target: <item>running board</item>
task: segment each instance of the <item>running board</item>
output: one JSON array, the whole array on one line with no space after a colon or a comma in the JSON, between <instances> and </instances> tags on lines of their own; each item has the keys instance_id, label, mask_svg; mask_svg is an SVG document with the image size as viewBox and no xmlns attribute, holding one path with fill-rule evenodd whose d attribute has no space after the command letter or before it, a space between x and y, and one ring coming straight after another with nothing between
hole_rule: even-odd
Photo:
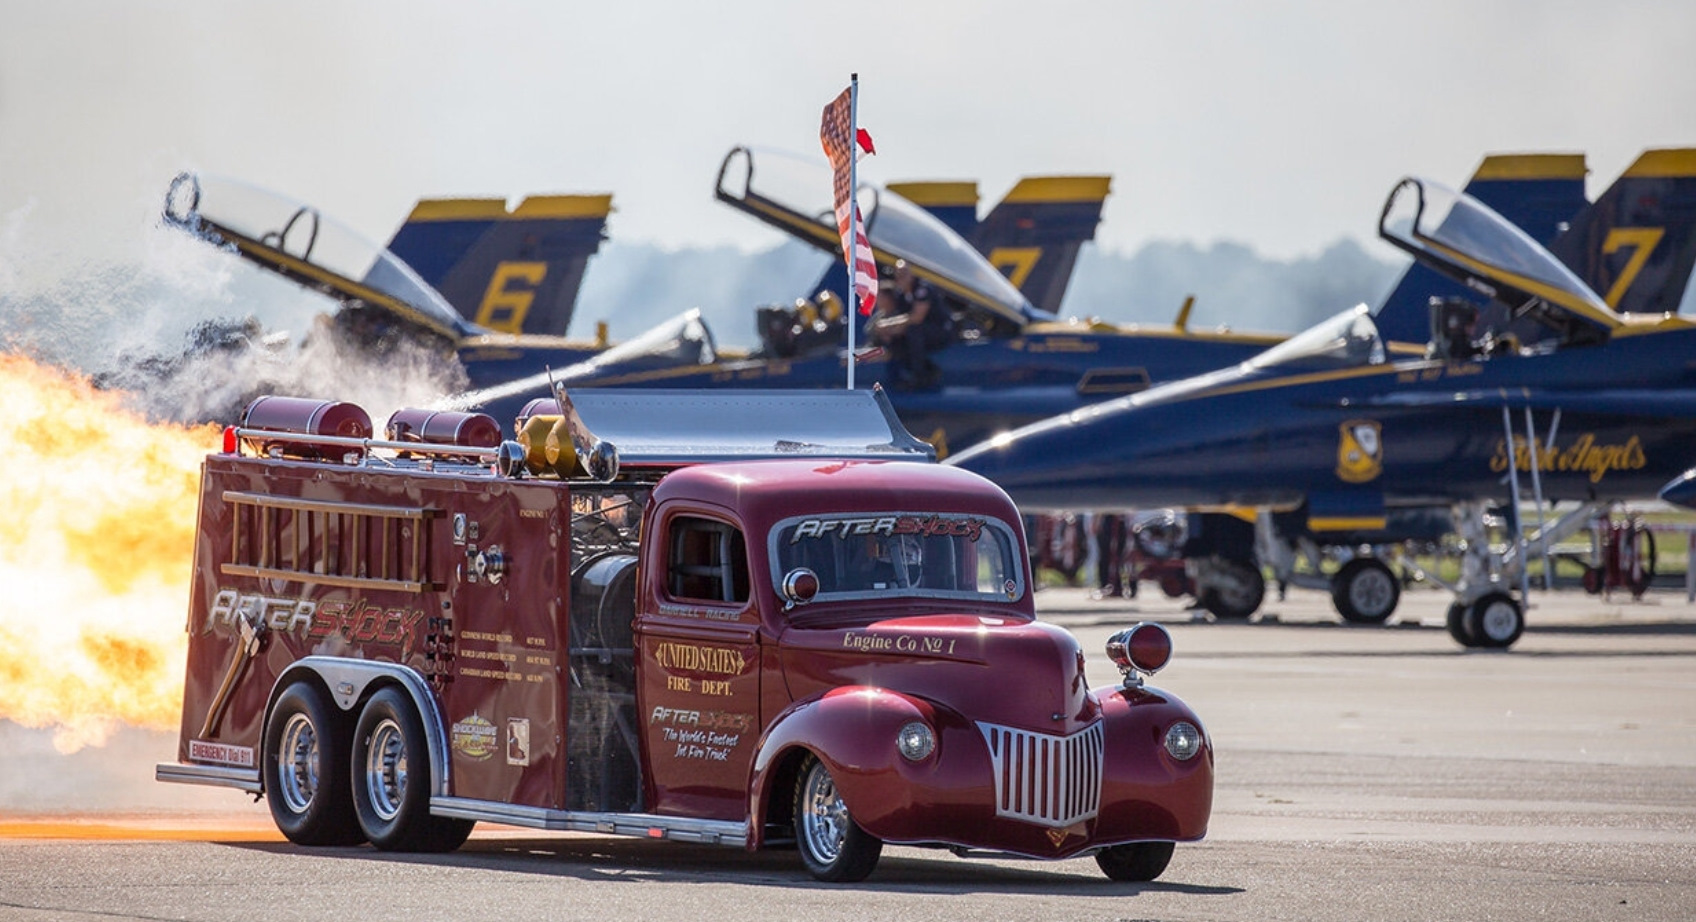
<instances>
[{"instance_id":1,"label":"running board","mask_svg":"<svg viewBox=\"0 0 1696 922\"><path fill-rule=\"evenodd\" d=\"M749 837L747 823L643 814L565 811L464 798L437 796L430 799L430 811L434 815L554 831L573 831L719 845L746 846Z\"/></svg>"},{"instance_id":2,"label":"running board","mask_svg":"<svg viewBox=\"0 0 1696 922\"><path fill-rule=\"evenodd\" d=\"M262 787L258 771L254 769L179 763L157 763L155 771L156 780L162 782L196 784L234 788L256 795L261 793Z\"/></svg>"}]
</instances>

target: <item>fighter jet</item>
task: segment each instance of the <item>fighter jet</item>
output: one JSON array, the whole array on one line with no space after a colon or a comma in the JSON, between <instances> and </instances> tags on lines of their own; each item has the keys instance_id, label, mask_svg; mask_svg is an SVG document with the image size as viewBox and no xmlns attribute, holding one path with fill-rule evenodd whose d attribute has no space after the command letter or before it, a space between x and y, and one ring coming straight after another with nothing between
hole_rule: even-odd
<instances>
[{"instance_id":1,"label":"fighter jet","mask_svg":"<svg viewBox=\"0 0 1696 922\"><path fill-rule=\"evenodd\" d=\"M1481 525L1485 505L1515 501L1527 485L1538 499L1578 504L1539 532L1541 542L1557 541L1614 501L1651 497L1696 459L1696 381L1687 364L1696 343L1696 323L1673 313L1621 314L1546 249L1478 200L1411 177L1398 184L1384 206L1378 233L1422 264L1466 286L1469 296L1438 299L1431 307L1431 338L1422 355L1402 355L1387 347L1366 307L1357 306L1237 366L1086 407L1010 432L947 460L998 481L1026 509L1265 506L1297 515L1315 532L1382 528L1397 510L1442 505L1454 509L1454 528L1472 541L1448 621L1454 639L1468 646L1509 647L1524 629L1524 563L1532 547L1520 546L1498 567L1490 560ZM1661 273L1654 304L1677 304L1696 254L1690 220L1677 227L1659 223L1674 206L1688 215L1696 152L1650 150L1626 174L1640 182L1630 194L1606 195L1592 207L1612 216L1597 232L1622 295L1645 272ZM1203 593L1258 582L1261 574L1249 561L1215 555L1197 562ZM1608 239L1639 242L1608 251Z\"/></svg>"}]
</instances>

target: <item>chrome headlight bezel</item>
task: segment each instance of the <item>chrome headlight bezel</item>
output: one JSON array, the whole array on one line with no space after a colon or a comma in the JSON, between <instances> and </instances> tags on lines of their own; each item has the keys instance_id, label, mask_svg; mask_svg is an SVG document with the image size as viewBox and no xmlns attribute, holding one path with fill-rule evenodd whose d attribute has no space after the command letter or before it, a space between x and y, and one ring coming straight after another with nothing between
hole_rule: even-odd
<instances>
[{"instance_id":1,"label":"chrome headlight bezel","mask_svg":"<svg viewBox=\"0 0 1696 922\"><path fill-rule=\"evenodd\" d=\"M1181 762L1189 761L1199 754L1204 747L1204 737L1200 728L1195 724L1186 720L1179 720L1169 727L1163 739L1163 745L1168 755Z\"/></svg>"},{"instance_id":2,"label":"chrome headlight bezel","mask_svg":"<svg viewBox=\"0 0 1696 922\"><path fill-rule=\"evenodd\" d=\"M919 762L928 758L935 752L936 746L935 733L928 724L922 721L914 720L906 723L898 730L896 738L896 750L906 759L911 762Z\"/></svg>"}]
</instances>

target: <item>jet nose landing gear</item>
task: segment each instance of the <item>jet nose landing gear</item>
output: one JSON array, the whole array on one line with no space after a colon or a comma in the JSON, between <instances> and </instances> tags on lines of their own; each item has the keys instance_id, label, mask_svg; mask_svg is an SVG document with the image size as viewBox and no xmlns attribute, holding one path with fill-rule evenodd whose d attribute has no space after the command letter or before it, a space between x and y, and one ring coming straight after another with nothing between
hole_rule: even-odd
<instances>
[{"instance_id":1,"label":"jet nose landing gear","mask_svg":"<svg viewBox=\"0 0 1696 922\"><path fill-rule=\"evenodd\" d=\"M1505 591L1490 591L1471 602L1455 601L1447 612L1446 626L1452 638L1468 648L1505 649L1518 640L1524 629L1525 623L1524 609L1521 603Z\"/></svg>"}]
</instances>

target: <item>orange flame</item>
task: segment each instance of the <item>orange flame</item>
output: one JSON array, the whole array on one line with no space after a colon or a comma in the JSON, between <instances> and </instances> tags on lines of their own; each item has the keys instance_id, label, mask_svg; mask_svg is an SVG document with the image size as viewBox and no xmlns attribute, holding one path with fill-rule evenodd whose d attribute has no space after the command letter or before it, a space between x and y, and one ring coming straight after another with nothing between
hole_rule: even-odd
<instances>
[{"instance_id":1,"label":"orange flame","mask_svg":"<svg viewBox=\"0 0 1696 922\"><path fill-rule=\"evenodd\" d=\"M0 539L0 649L0 719L55 731L54 745L63 753L103 743L118 724L169 730L179 723L186 650L185 625L201 458L218 444L218 429L151 424L121 405L121 395L94 390L86 380L17 355L0 355Z\"/></svg>"}]
</instances>

